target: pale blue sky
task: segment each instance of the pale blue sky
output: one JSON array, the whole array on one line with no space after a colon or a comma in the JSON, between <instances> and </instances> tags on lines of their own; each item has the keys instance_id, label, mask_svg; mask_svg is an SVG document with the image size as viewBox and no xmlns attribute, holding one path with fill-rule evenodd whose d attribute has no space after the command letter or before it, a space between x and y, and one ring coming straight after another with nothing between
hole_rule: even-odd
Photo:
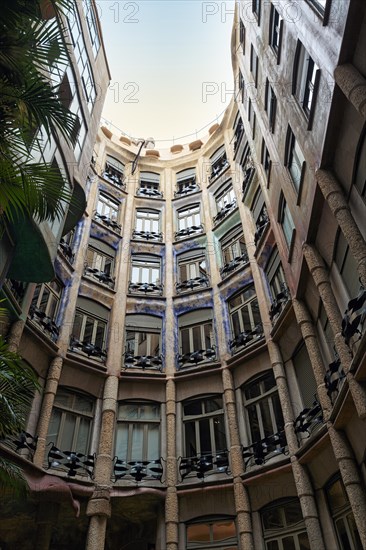
<instances>
[{"instance_id":1,"label":"pale blue sky","mask_svg":"<svg viewBox=\"0 0 366 550\"><path fill-rule=\"evenodd\" d=\"M233 83L230 48L231 33L233 21L234 0L223 2L192 0L139 0L133 1L97 0L106 50L112 78L105 105L103 116L127 133L135 137L154 137L156 141L175 138L191 134L212 122L223 112L232 95ZM169 145L161 142L156 144L162 147ZM194 139L194 135L181 142Z\"/></svg>"}]
</instances>

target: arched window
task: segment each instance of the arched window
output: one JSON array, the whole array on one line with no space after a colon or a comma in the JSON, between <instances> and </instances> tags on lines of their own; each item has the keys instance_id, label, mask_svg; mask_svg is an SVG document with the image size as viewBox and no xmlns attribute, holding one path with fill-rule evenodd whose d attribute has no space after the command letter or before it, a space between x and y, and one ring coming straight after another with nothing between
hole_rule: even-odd
<instances>
[{"instance_id":1,"label":"arched window","mask_svg":"<svg viewBox=\"0 0 366 550\"><path fill-rule=\"evenodd\" d=\"M157 369L162 369L161 350L161 333L162 321L159 316L131 314L126 316L125 349L123 367L128 368Z\"/></svg>"},{"instance_id":2,"label":"arched window","mask_svg":"<svg viewBox=\"0 0 366 550\"><path fill-rule=\"evenodd\" d=\"M176 195L181 196L200 190L196 181L196 172L195 168L188 168L177 173L176 178L177 186Z\"/></svg>"},{"instance_id":3,"label":"arched window","mask_svg":"<svg viewBox=\"0 0 366 550\"><path fill-rule=\"evenodd\" d=\"M300 505L298 498L286 501L275 501L261 510L261 517L265 546L266 550L308 550L310 545Z\"/></svg>"},{"instance_id":4,"label":"arched window","mask_svg":"<svg viewBox=\"0 0 366 550\"><path fill-rule=\"evenodd\" d=\"M207 274L207 270L205 249L194 249L179 255L177 260L178 264L178 281L176 286L177 292L183 292L204 287L209 285L209 280Z\"/></svg>"},{"instance_id":5,"label":"arched window","mask_svg":"<svg viewBox=\"0 0 366 550\"><path fill-rule=\"evenodd\" d=\"M179 364L180 367L193 366L199 362L210 361L214 360L216 356L214 342L212 316L212 309L200 309L181 315L178 320L179 328L179 351L180 349Z\"/></svg>"},{"instance_id":6,"label":"arched window","mask_svg":"<svg viewBox=\"0 0 366 550\"><path fill-rule=\"evenodd\" d=\"M218 517L199 518L188 523L186 527L186 539L187 543L186 550L237 550L239 549L235 523L234 519L226 516Z\"/></svg>"},{"instance_id":7,"label":"arched window","mask_svg":"<svg viewBox=\"0 0 366 550\"><path fill-rule=\"evenodd\" d=\"M131 278L129 286L129 292L148 295L151 294L162 294L163 288L161 281L161 257L147 254L132 254L131 259Z\"/></svg>"},{"instance_id":8,"label":"arched window","mask_svg":"<svg viewBox=\"0 0 366 550\"><path fill-rule=\"evenodd\" d=\"M333 477L325 486L325 491L332 519L333 519L337 535L341 550L362 550L362 544L357 529L347 494L343 483L339 475Z\"/></svg>"},{"instance_id":9,"label":"arched window","mask_svg":"<svg viewBox=\"0 0 366 550\"><path fill-rule=\"evenodd\" d=\"M217 454L227 449L223 404L222 396L206 396L186 401L183 405L184 450L186 457L194 457L206 454Z\"/></svg>"}]
</instances>

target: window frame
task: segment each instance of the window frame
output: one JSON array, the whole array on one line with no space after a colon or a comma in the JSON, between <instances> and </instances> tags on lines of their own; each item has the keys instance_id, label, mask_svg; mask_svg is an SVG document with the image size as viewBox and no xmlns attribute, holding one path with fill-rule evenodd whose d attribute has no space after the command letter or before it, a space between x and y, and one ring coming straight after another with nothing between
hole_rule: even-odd
<instances>
[{"instance_id":1,"label":"window frame","mask_svg":"<svg viewBox=\"0 0 366 550\"><path fill-rule=\"evenodd\" d=\"M299 536L305 535L308 545L309 543L307 532L298 497L294 498L282 499L271 503L260 510L260 515L264 542L268 549L267 542L276 541L278 546L278 550L283 550L282 540L287 537L291 537L294 543L296 550L300 550ZM266 536L266 530L264 524L263 514L272 510L275 510L282 515L283 525L280 527L272 529L267 529L268 533ZM295 504L298 509L298 512L302 519L292 525L287 525L286 522L285 507Z\"/></svg>"},{"instance_id":2,"label":"window frame","mask_svg":"<svg viewBox=\"0 0 366 550\"><path fill-rule=\"evenodd\" d=\"M227 439L225 417L225 410L222 396L216 395L209 395L185 400L182 404L182 417L183 445L185 457L194 457L209 454L215 455L227 450ZM206 422L207 418L209 423L209 428L210 450L206 450L202 451L202 444L200 435L201 429L200 423ZM218 449L215 437L215 427L218 423L214 421L220 418L224 431L225 445L225 449ZM188 448L187 428L185 427L190 423L194 425L195 450L190 451ZM193 406L197 406L198 404L202 407L200 413L190 414L186 414L185 407ZM215 408L212 410L206 410L209 406L210 401L214 402L221 401L221 408Z\"/></svg>"},{"instance_id":3,"label":"window frame","mask_svg":"<svg viewBox=\"0 0 366 550\"><path fill-rule=\"evenodd\" d=\"M161 218L159 210L144 208L136 208L135 219L135 232L160 233L160 226ZM141 228L137 228L140 221Z\"/></svg>"},{"instance_id":4,"label":"window frame","mask_svg":"<svg viewBox=\"0 0 366 550\"><path fill-rule=\"evenodd\" d=\"M269 45L276 57L277 65L280 64L281 52L282 47L283 27L283 19L273 4L271 4L271 7L269 23Z\"/></svg>"},{"instance_id":5,"label":"window frame","mask_svg":"<svg viewBox=\"0 0 366 550\"><path fill-rule=\"evenodd\" d=\"M239 544L238 539L235 518L230 516L211 516L206 518L202 517L189 521L186 525L186 550L213 550L215 549L220 550L225 547L229 550L237 549ZM195 525L208 526L208 530L209 540L199 540L190 542L188 531L190 527L194 527ZM233 524L235 531L235 536L223 539L217 538L217 534L214 534L214 526L217 524Z\"/></svg>"},{"instance_id":6,"label":"window frame","mask_svg":"<svg viewBox=\"0 0 366 550\"><path fill-rule=\"evenodd\" d=\"M283 235L289 251L289 260L290 262L293 250L296 232L296 228L294 224L292 215L290 211L286 200L284 196L283 192L281 192L279 200L278 222L281 226ZM287 230L287 225L290 232L291 230L291 236ZM284 223L286 220L286 224Z\"/></svg>"},{"instance_id":7,"label":"window frame","mask_svg":"<svg viewBox=\"0 0 366 550\"><path fill-rule=\"evenodd\" d=\"M227 300L227 304L230 320L231 332L234 339L239 337L243 333L253 332L261 321L258 299L255 289L254 284L249 284L233 295ZM240 303L232 306L232 302L237 301L240 297ZM250 296L244 297L247 292L252 292ZM247 321L249 321L250 327L245 325ZM234 321L234 315L237 319L237 322Z\"/></svg>"},{"instance_id":8,"label":"window frame","mask_svg":"<svg viewBox=\"0 0 366 550\"><path fill-rule=\"evenodd\" d=\"M298 196L297 203L298 205L300 203L302 188L304 180L306 167L306 161L300 146L291 127L288 125L285 148L285 165Z\"/></svg>"},{"instance_id":9,"label":"window frame","mask_svg":"<svg viewBox=\"0 0 366 550\"><path fill-rule=\"evenodd\" d=\"M161 285L162 273L161 258L160 256L144 254L136 254L132 253L131 256L131 274L130 279L131 283L150 284L157 285ZM156 280L152 280L154 276L154 271L158 271L159 276ZM134 277L134 273L139 273L136 281ZM145 270L148 276L146 281Z\"/></svg>"},{"instance_id":10,"label":"window frame","mask_svg":"<svg viewBox=\"0 0 366 550\"><path fill-rule=\"evenodd\" d=\"M270 83L268 78L266 78L265 93L265 110L267 114L268 118L269 128L271 133L275 133L275 127L277 107L277 98L275 94L272 86Z\"/></svg>"},{"instance_id":11,"label":"window frame","mask_svg":"<svg viewBox=\"0 0 366 550\"><path fill-rule=\"evenodd\" d=\"M258 85L258 83L259 61L258 56L254 48L253 44L251 44L250 57L250 71L253 77L255 84L256 89Z\"/></svg>"},{"instance_id":12,"label":"window frame","mask_svg":"<svg viewBox=\"0 0 366 550\"><path fill-rule=\"evenodd\" d=\"M254 15L257 21L257 24L260 25L261 17L261 0L252 0L252 12Z\"/></svg>"},{"instance_id":13,"label":"window frame","mask_svg":"<svg viewBox=\"0 0 366 550\"><path fill-rule=\"evenodd\" d=\"M119 221L120 207L120 203L116 199L112 197L107 194L100 191L98 197L96 209L96 213L101 216L105 216L109 220L118 223Z\"/></svg>"},{"instance_id":14,"label":"window frame","mask_svg":"<svg viewBox=\"0 0 366 550\"><path fill-rule=\"evenodd\" d=\"M55 279L48 283L40 283L36 286L31 303L31 307L35 307L42 312L54 322L56 321L59 312L62 294L64 288L61 282ZM48 292L47 301L45 307L42 307L43 297L46 292ZM52 305L51 299L53 300L55 305L52 314L50 314L51 305ZM52 288L52 285L57 285L58 289ZM38 294L37 289L39 289Z\"/></svg>"},{"instance_id":15,"label":"window frame","mask_svg":"<svg viewBox=\"0 0 366 550\"><path fill-rule=\"evenodd\" d=\"M300 40L298 39L296 48L293 67L292 86L292 94L308 122L307 129L310 130L312 126L320 81L320 70Z\"/></svg>"},{"instance_id":16,"label":"window frame","mask_svg":"<svg viewBox=\"0 0 366 550\"><path fill-rule=\"evenodd\" d=\"M107 336L108 326L108 319L104 319L88 311L82 309L78 307L76 307L72 331L72 338L74 338L78 341L88 344L90 344L101 349L101 350L105 351L106 347ZM92 332L88 341L85 340L85 332L86 326L88 321L92 321L93 327ZM75 327L76 317L81 316L80 332L80 336L76 337L74 333ZM98 327L100 326L103 327L103 333L101 341L101 345L97 344L96 343Z\"/></svg>"},{"instance_id":17,"label":"window frame","mask_svg":"<svg viewBox=\"0 0 366 550\"><path fill-rule=\"evenodd\" d=\"M201 207L199 203L188 205L177 210L177 232L196 226L198 227L202 225L201 218ZM189 219L192 219L192 223L188 225Z\"/></svg>"}]
</instances>

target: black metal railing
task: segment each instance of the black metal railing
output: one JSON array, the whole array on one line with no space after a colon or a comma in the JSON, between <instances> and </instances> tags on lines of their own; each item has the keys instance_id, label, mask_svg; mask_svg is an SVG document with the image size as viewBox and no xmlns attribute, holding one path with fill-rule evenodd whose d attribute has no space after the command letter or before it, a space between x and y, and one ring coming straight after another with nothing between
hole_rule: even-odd
<instances>
[{"instance_id":1,"label":"black metal railing","mask_svg":"<svg viewBox=\"0 0 366 550\"><path fill-rule=\"evenodd\" d=\"M266 210L262 211L257 220L256 225L256 231L254 237L254 242L256 246L260 240L265 231L269 225L269 221L268 214Z\"/></svg>"},{"instance_id":2,"label":"black metal railing","mask_svg":"<svg viewBox=\"0 0 366 550\"><path fill-rule=\"evenodd\" d=\"M106 272L87 266L86 266L84 271L84 275L92 278L97 280L98 282L108 286L109 288L113 289L115 285L115 278L110 276L110 274Z\"/></svg>"},{"instance_id":3,"label":"black metal railing","mask_svg":"<svg viewBox=\"0 0 366 550\"><path fill-rule=\"evenodd\" d=\"M27 283L20 281L19 281L12 279L6 279L5 281L6 285L10 291L17 303L20 304L22 301L24 297L27 285Z\"/></svg>"},{"instance_id":4,"label":"black metal railing","mask_svg":"<svg viewBox=\"0 0 366 550\"><path fill-rule=\"evenodd\" d=\"M66 471L68 477L74 477L78 474L82 474L87 473L92 479L94 474L95 458L95 454L86 455L82 453L67 450L63 451L59 449L52 443L47 457L48 465L48 469L56 469Z\"/></svg>"},{"instance_id":5,"label":"black metal railing","mask_svg":"<svg viewBox=\"0 0 366 550\"><path fill-rule=\"evenodd\" d=\"M136 293L139 294L149 295L147 294L154 295L163 295L163 285L158 283L149 283L135 282L129 281L128 291L131 295Z\"/></svg>"},{"instance_id":6,"label":"black metal railing","mask_svg":"<svg viewBox=\"0 0 366 550\"><path fill-rule=\"evenodd\" d=\"M231 353L234 354L244 349L249 345L263 338L264 333L262 324L258 323L251 331L244 331L237 335L234 339L229 341L229 345L231 350Z\"/></svg>"},{"instance_id":7,"label":"black metal railing","mask_svg":"<svg viewBox=\"0 0 366 550\"><path fill-rule=\"evenodd\" d=\"M48 316L40 309L34 306L31 306L29 312L30 319L38 325L50 338L54 342L58 339L60 328L54 321L53 319Z\"/></svg>"},{"instance_id":8,"label":"black metal railing","mask_svg":"<svg viewBox=\"0 0 366 550\"><path fill-rule=\"evenodd\" d=\"M233 200L233 201L227 204L214 216L213 221L214 225L219 223L220 222L231 213L236 209L237 205L236 199Z\"/></svg>"},{"instance_id":9,"label":"black metal railing","mask_svg":"<svg viewBox=\"0 0 366 550\"><path fill-rule=\"evenodd\" d=\"M310 436L314 430L323 424L323 412L319 402L315 399L311 407L304 408L297 417L294 422L294 430L296 434L303 433L307 433L308 436Z\"/></svg>"},{"instance_id":10,"label":"black metal railing","mask_svg":"<svg viewBox=\"0 0 366 550\"><path fill-rule=\"evenodd\" d=\"M275 297L272 303L269 311L269 315L272 322L273 323L283 310L285 306L290 300L290 294L288 289L286 283L282 282L280 285L281 290Z\"/></svg>"},{"instance_id":11,"label":"black metal railing","mask_svg":"<svg viewBox=\"0 0 366 550\"><path fill-rule=\"evenodd\" d=\"M362 336L362 331L363 325L366 319L366 289L362 287L357 297L350 300L342 320L342 335L344 338L347 345L349 345L351 339L357 334L359 335L359 340Z\"/></svg>"},{"instance_id":12,"label":"black metal railing","mask_svg":"<svg viewBox=\"0 0 366 550\"><path fill-rule=\"evenodd\" d=\"M74 253L73 253L71 245L69 244L62 238L60 241L59 246L60 249L62 253L69 262L69 263L73 263L74 259Z\"/></svg>"},{"instance_id":13,"label":"black metal railing","mask_svg":"<svg viewBox=\"0 0 366 550\"><path fill-rule=\"evenodd\" d=\"M251 465L262 465L267 461L280 454L287 455L288 453L287 442L285 432L282 428L278 432L255 442L248 446L244 447L242 452L244 461L246 466Z\"/></svg>"},{"instance_id":14,"label":"black metal railing","mask_svg":"<svg viewBox=\"0 0 366 550\"><path fill-rule=\"evenodd\" d=\"M196 234L202 233L204 231L204 227L202 223L198 225L194 225L187 228L184 228L175 232L175 240L179 239L184 238L191 235Z\"/></svg>"},{"instance_id":15,"label":"black metal railing","mask_svg":"<svg viewBox=\"0 0 366 550\"><path fill-rule=\"evenodd\" d=\"M38 437L23 431L18 436L8 437L1 440L0 441L8 447L17 453L21 454L25 458L33 462L33 457L37 447ZM26 455L23 451L27 451Z\"/></svg>"},{"instance_id":16,"label":"black metal railing","mask_svg":"<svg viewBox=\"0 0 366 550\"><path fill-rule=\"evenodd\" d=\"M136 192L137 197L138 196L145 196L151 198L163 198L163 193L159 190L155 188L143 187L139 187Z\"/></svg>"},{"instance_id":17,"label":"black metal railing","mask_svg":"<svg viewBox=\"0 0 366 550\"><path fill-rule=\"evenodd\" d=\"M224 155L212 164L210 180L212 180L216 178L221 174L229 167L229 163L226 157L226 155Z\"/></svg>"},{"instance_id":18,"label":"black metal railing","mask_svg":"<svg viewBox=\"0 0 366 550\"><path fill-rule=\"evenodd\" d=\"M163 236L161 232L146 231L140 231L134 230L132 236L133 239L139 239L149 241L161 242L163 238Z\"/></svg>"},{"instance_id":19,"label":"black metal railing","mask_svg":"<svg viewBox=\"0 0 366 550\"><path fill-rule=\"evenodd\" d=\"M211 362L216 360L216 351L215 346L209 347L211 348L197 350L183 354L178 354L178 371L179 369L191 366L196 366L200 363L205 362Z\"/></svg>"},{"instance_id":20,"label":"black metal railing","mask_svg":"<svg viewBox=\"0 0 366 550\"><path fill-rule=\"evenodd\" d=\"M119 233L121 232L121 225L119 224L114 220L105 215L99 214L97 211L94 216L96 220L101 222L106 226L116 232Z\"/></svg>"},{"instance_id":21,"label":"black metal railing","mask_svg":"<svg viewBox=\"0 0 366 550\"><path fill-rule=\"evenodd\" d=\"M190 291L195 290L201 288L208 287L210 283L209 278L206 276L200 276L180 282L176 283L176 293L178 293Z\"/></svg>"},{"instance_id":22,"label":"black metal railing","mask_svg":"<svg viewBox=\"0 0 366 550\"><path fill-rule=\"evenodd\" d=\"M161 481L164 472L161 458L154 460L146 460L126 461L118 458L118 456L114 456L114 473L113 478L114 482L124 479L139 482L146 480L156 480Z\"/></svg>"},{"instance_id":23,"label":"black metal railing","mask_svg":"<svg viewBox=\"0 0 366 550\"><path fill-rule=\"evenodd\" d=\"M162 355L135 355L131 352L127 351L123 354L123 363L124 369L131 368L146 370L157 370L161 372L163 368L163 359Z\"/></svg>"},{"instance_id":24,"label":"black metal railing","mask_svg":"<svg viewBox=\"0 0 366 550\"><path fill-rule=\"evenodd\" d=\"M107 350L104 349L90 342L84 341L83 342L71 336L70 341L70 345L69 349L73 352L80 352L86 355L90 358L91 357L99 359L105 361L107 354Z\"/></svg>"},{"instance_id":25,"label":"black metal railing","mask_svg":"<svg viewBox=\"0 0 366 550\"><path fill-rule=\"evenodd\" d=\"M220 268L220 274L222 278L223 278L229 275L240 267L241 267L249 262L249 258L247 252L243 252L241 255L236 257L232 260Z\"/></svg>"},{"instance_id":26,"label":"black metal railing","mask_svg":"<svg viewBox=\"0 0 366 550\"><path fill-rule=\"evenodd\" d=\"M216 453L204 454L193 457L178 457L179 467L179 472L181 479L181 481L188 476L192 477L196 477L203 480L205 476L220 473L229 474L229 453L227 450L223 450Z\"/></svg>"},{"instance_id":27,"label":"black metal railing","mask_svg":"<svg viewBox=\"0 0 366 550\"><path fill-rule=\"evenodd\" d=\"M324 378L325 385L327 389L327 393L332 403L334 403L335 400L345 379L345 374L342 367L341 362L338 356L336 356L334 361L331 363L329 365Z\"/></svg>"},{"instance_id":28,"label":"black metal railing","mask_svg":"<svg viewBox=\"0 0 366 550\"><path fill-rule=\"evenodd\" d=\"M183 184L178 184L178 190L175 191L174 195L175 197L179 197L184 196L188 194L193 193L200 190L200 186L199 185L195 180L195 178L193 178L188 182Z\"/></svg>"},{"instance_id":29,"label":"black metal railing","mask_svg":"<svg viewBox=\"0 0 366 550\"><path fill-rule=\"evenodd\" d=\"M123 174L120 173L116 170L111 169L113 168L107 167L106 168L102 173L102 177L106 179L115 185L119 187L124 190L125 190L125 182Z\"/></svg>"}]
</instances>

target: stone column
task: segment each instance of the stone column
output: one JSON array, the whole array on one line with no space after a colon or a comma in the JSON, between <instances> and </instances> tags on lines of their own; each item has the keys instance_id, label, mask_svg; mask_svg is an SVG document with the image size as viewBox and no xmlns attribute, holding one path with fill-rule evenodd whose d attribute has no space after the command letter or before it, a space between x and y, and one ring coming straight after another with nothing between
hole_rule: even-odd
<instances>
[{"instance_id":1,"label":"stone column","mask_svg":"<svg viewBox=\"0 0 366 550\"><path fill-rule=\"evenodd\" d=\"M62 370L63 362L62 357L56 356L51 362L48 370L41 409L39 416L36 434L38 436L37 447L35 452L33 461L35 465L42 467L44 461L45 445L54 402L56 393Z\"/></svg>"},{"instance_id":2,"label":"stone column","mask_svg":"<svg viewBox=\"0 0 366 550\"><path fill-rule=\"evenodd\" d=\"M52 534L52 527L56 524L59 510L59 504L54 502L42 502L38 504L36 523L37 522L36 540L35 547L39 550L49 550Z\"/></svg>"},{"instance_id":3,"label":"stone column","mask_svg":"<svg viewBox=\"0 0 366 550\"><path fill-rule=\"evenodd\" d=\"M166 465L166 479L167 491L165 505L166 541L166 550L178 550L178 545L179 537L178 533L179 517L179 510L178 497L176 487L178 482L177 475L176 440L176 392L175 383L172 378L168 378L166 384L166 450L167 454Z\"/></svg>"},{"instance_id":4,"label":"stone column","mask_svg":"<svg viewBox=\"0 0 366 550\"><path fill-rule=\"evenodd\" d=\"M108 376L105 382L104 391L99 445L98 452L94 474L95 484L95 488L93 494L88 502L86 514L90 517L90 521L87 536L86 550L104 550L107 520L111 515L110 490L113 460L112 462L113 439L115 423L117 401L119 380L118 376Z\"/></svg>"},{"instance_id":5,"label":"stone column","mask_svg":"<svg viewBox=\"0 0 366 550\"><path fill-rule=\"evenodd\" d=\"M25 324L25 320L19 319L12 324L7 338L8 344L8 350L13 353L18 353L18 351Z\"/></svg>"},{"instance_id":6,"label":"stone column","mask_svg":"<svg viewBox=\"0 0 366 550\"><path fill-rule=\"evenodd\" d=\"M334 75L336 83L350 102L361 115L366 119L366 79L359 72L354 65L348 63L337 66L334 72Z\"/></svg>"},{"instance_id":7,"label":"stone column","mask_svg":"<svg viewBox=\"0 0 366 550\"><path fill-rule=\"evenodd\" d=\"M238 534L240 543L240 548L244 550L254 550L253 530L251 516L251 508L248 490L243 484L241 474L245 471L240 440L235 397L235 391L232 374L226 366L222 371L223 391L224 400L226 408L230 439L231 470L233 477L233 486L235 506L237 517Z\"/></svg>"},{"instance_id":8,"label":"stone column","mask_svg":"<svg viewBox=\"0 0 366 550\"><path fill-rule=\"evenodd\" d=\"M328 317L331 328L334 335L335 346L345 373L351 394L358 414L362 419L366 418L366 395L364 389L355 379L350 370L352 359L351 351L346 344L341 332L341 328L342 318L332 290L328 274L324 264L323 260L317 250L312 246L304 243L303 248L304 256L311 274L313 278Z\"/></svg>"},{"instance_id":9,"label":"stone column","mask_svg":"<svg viewBox=\"0 0 366 550\"><path fill-rule=\"evenodd\" d=\"M305 343L312 367L317 386L317 391L319 399L323 412L324 421L327 421L332 409L332 405L328 395L324 380L326 370L324 366L317 338L316 331L306 305L301 300L293 299L292 303L297 322L299 326Z\"/></svg>"},{"instance_id":10,"label":"stone column","mask_svg":"<svg viewBox=\"0 0 366 550\"><path fill-rule=\"evenodd\" d=\"M325 550L324 542L318 514L314 492L312 485L311 480L305 467L299 463L295 454L298 449L298 443L294 428L294 415L291 402L281 353L278 345L271 340L268 340L268 349L272 366L278 389L279 397L285 424L285 430L289 451L291 458L291 463L295 484L301 507L309 540L311 550Z\"/></svg>"},{"instance_id":11,"label":"stone column","mask_svg":"<svg viewBox=\"0 0 366 550\"><path fill-rule=\"evenodd\" d=\"M328 425L328 431L332 445L334 454L339 466L340 473L348 495L363 548L366 548L366 495L354 456L350 446L344 433L335 429L330 422Z\"/></svg>"},{"instance_id":12,"label":"stone column","mask_svg":"<svg viewBox=\"0 0 366 550\"><path fill-rule=\"evenodd\" d=\"M350 211L349 206L345 198L344 194L340 185L332 173L325 170L318 170L316 173L316 178L321 191L340 227L343 234L350 248L350 252L356 260L358 272L362 285L366 288L366 243Z\"/></svg>"}]
</instances>

